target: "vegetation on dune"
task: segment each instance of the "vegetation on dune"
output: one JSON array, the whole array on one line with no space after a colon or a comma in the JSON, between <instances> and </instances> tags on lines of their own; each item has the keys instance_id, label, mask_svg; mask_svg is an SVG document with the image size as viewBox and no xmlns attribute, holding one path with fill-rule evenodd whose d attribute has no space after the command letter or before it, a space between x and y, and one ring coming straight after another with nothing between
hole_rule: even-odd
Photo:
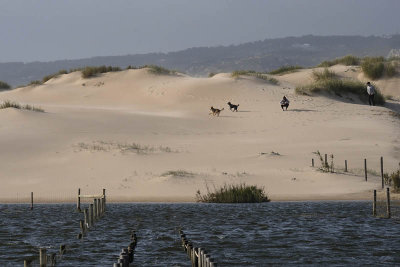
<instances>
[{"instance_id":1,"label":"vegetation on dune","mask_svg":"<svg viewBox=\"0 0 400 267\"><path fill-rule=\"evenodd\" d=\"M5 82L1 81L0 82L0 91L3 90L7 90L11 88L10 85Z\"/></svg>"},{"instance_id":2,"label":"vegetation on dune","mask_svg":"<svg viewBox=\"0 0 400 267\"><path fill-rule=\"evenodd\" d=\"M59 77L59 76L64 74L68 74L68 71L66 70L60 70L59 72L45 76L44 78L43 76L42 83L44 83L53 78L55 78Z\"/></svg>"},{"instance_id":3,"label":"vegetation on dune","mask_svg":"<svg viewBox=\"0 0 400 267\"><path fill-rule=\"evenodd\" d=\"M150 73L154 74L165 75L177 74L177 72L173 70L170 70L166 68L160 66L154 65L145 65L139 68L148 68Z\"/></svg>"},{"instance_id":4,"label":"vegetation on dune","mask_svg":"<svg viewBox=\"0 0 400 267\"><path fill-rule=\"evenodd\" d=\"M276 85L279 83L277 79L268 76L267 73L258 72L251 70L236 70L238 71L233 71L231 75L234 78L238 78L242 75L252 76L262 80L267 81L271 83Z\"/></svg>"},{"instance_id":5,"label":"vegetation on dune","mask_svg":"<svg viewBox=\"0 0 400 267\"><path fill-rule=\"evenodd\" d=\"M304 68L300 66L296 66L290 65L288 66L283 66L275 70L269 72L269 74L277 75L281 75L298 71L299 69L303 69Z\"/></svg>"},{"instance_id":6,"label":"vegetation on dune","mask_svg":"<svg viewBox=\"0 0 400 267\"><path fill-rule=\"evenodd\" d=\"M396 73L396 68L398 64L398 61L394 60L386 60L385 58L381 57L367 57L363 59L361 66L361 67L364 74L371 79L374 80L378 79L384 76L391 77L395 75Z\"/></svg>"},{"instance_id":7,"label":"vegetation on dune","mask_svg":"<svg viewBox=\"0 0 400 267\"><path fill-rule=\"evenodd\" d=\"M172 171L168 171L161 174L161 176L171 176L177 178L183 178L188 177L186 178L194 177L195 175L195 173L190 172L183 170L176 170Z\"/></svg>"},{"instance_id":8,"label":"vegetation on dune","mask_svg":"<svg viewBox=\"0 0 400 267\"><path fill-rule=\"evenodd\" d=\"M392 186L393 184L393 191L397 193L400 193L400 162L399 164L399 168L398 170L391 173L391 174L386 173L384 174L384 178L385 184L388 186Z\"/></svg>"},{"instance_id":9,"label":"vegetation on dune","mask_svg":"<svg viewBox=\"0 0 400 267\"><path fill-rule=\"evenodd\" d=\"M103 66L94 67L88 66L84 68L81 70L82 74L82 78L88 78L93 77L99 74L103 73L112 72L121 71L121 68L117 67L107 66L103 65Z\"/></svg>"},{"instance_id":10,"label":"vegetation on dune","mask_svg":"<svg viewBox=\"0 0 400 267\"><path fill-rule=\"evenodd\" d=\"M296 87L295 92L302 95L310 95L321 92L326 92L334 94L341 97L343 94L347 94L351 93L359 96L362 101L367 101L366 85L359 81L346 79L344 80L341 79L333 72L326 69L323 71L314 71L313 74L314 82L307 85L301 86ZM375 103L379 105L384 105L386 100L375 85L376 90L375 99Z\"/></svg>"},{"instance_id":11,"label":"vegetation on dune","mask_svg":"<svg viewBox=\"0 0 400 267\"><path fill-rule=\"evenodd\" d=\"M36 107L35 107L32 105L27 105L29 104L23 105L21 105L18 103L7 100L0 104L0 109L13 108L19 109L23 109L33 111L40 112L44 112L44 110L40 108Z\"/></svg>"},{"instance_id":12,"label":"vegetation on dune","mask_svg":"<svg viewBox=\"0 0 400 267\"><path fill-rule=\"evenodd\" d=\"M254 203L269 202L270 200L265 193L264 188L260 188L256 186L252 185L247 185L243 183L243 184L234 185L234 184L229 185L225 184L218 189L214 188L214 192L210 192L209 188L207 186L207 194L203 195L201 193L199 189L196 194L196 198L197 202L214 203Z\"/></svg>"},{"instance_id":13,"label":"vegetation on dune","mask_svg":"<svg viewBox=\"0 0 400 267\"><path fill-rule=\"evenodd\" d=\"M209 79L210 78L216 75L218 73L210 72L208 75Z\"/></svg>"},{"instance_id":14,"label":"vegetation on dune","mask_svg":"<svg viewBox=\"0 0 400 267\"><path fill-rule=\"evenodd\" d=\"M361 61L361 59L355 56L351 55L346 55L346 56L332 60L333 61L324 61L317 66L320 67L328 67L339 64L347 66L359 65Z\"/></svg>"},{"instance_id":15,"label":"vegetation on dune","mask_svg":"<svg viewBox=\"0 0 400 267\"><path fill-rule=\"evenodd\" d=\"M331 71L327 68L326 68L322 71L313 70L312 75L315 81L321 81L329 79L333 79L337 78L337 74L335 72Z\"/></svg>"}]
</instances>

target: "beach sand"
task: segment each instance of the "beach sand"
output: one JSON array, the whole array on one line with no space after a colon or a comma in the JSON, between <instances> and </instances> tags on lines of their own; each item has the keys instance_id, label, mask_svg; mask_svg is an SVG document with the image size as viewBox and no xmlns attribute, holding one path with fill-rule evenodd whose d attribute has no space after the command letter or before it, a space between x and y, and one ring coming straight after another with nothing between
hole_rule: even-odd
<instances>
[{"instance_id":1,"label":"beach sand","mask_svg":"<svg viewBox=\"0 0 400 267\"><path fill-rule=\"evenodd\" d=\"M86 194L99 193L106 187L109 201L195 201L196 191L206 192L206 187L212 188L227 183L243 183L263 186L273 201L285 200L328 200L371 199L373 189L381 189L380 156L384 156L385 172L395 171L400 160L400 120L393 115L392 110L400 111L400 102L390 100L386 107L372 107L360 102L357 97L311 96L295 95L294 87L311 81L311 69L274 77L281 82L277 85L252 77L232 78L230 74L218 74L211 78L196 78L183 75L154 75L143 69L103 74L95 78L83 79L79 72L62 75L39 86L30 86L0 93L0 100L11 100L23 104L32 104L44 109L45 113L9 108L0 110L0 202L26 201L33 190L36 200L45 202L74 201L79 187ZM320 163L315 151L334 155L335 173L325 173L318 170ZM398 77L376 82L384 93L400 97ZM333 70L344 77L365 80L357 67L333 66ZM289 111L282 111L279 104L284 94L290 99ZM210 106L224 109L219 117L209 116ZM240 105L238 112L230 112L227 101ZM367 158L369 172L367 183L364 178L364 158ZM343 173L345 159L351 172ZM317 168L311 168L312 157Z\"/></svg>"}]
</instances>

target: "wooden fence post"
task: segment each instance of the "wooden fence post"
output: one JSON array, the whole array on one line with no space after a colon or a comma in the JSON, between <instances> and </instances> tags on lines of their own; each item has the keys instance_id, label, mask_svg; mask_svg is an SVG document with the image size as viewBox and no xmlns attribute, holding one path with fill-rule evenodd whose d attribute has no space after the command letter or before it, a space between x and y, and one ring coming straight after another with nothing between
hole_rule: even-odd
<instances>
[{"instance_id":1,"label":"wooden fence post","mask_svg":"<svg viewBox=\"0 0 400 267\"><path fill-rule=\"evenodd\" d=\"M390 190L388 186L387 188L387 192L386 190L387 194L387 218L391 218L391 214L390 203Z\"/></svg>"},{"instance_id":2,"label":"wooden fence post","mask_svg":"<svg viewBox=\"0 0 400 267\"><path fill-rule=\"evenodd\" d=\"M93 204L90 204L89 207L89 227L92 227L94 223L93 212Z\"/></svg>"},{"instance_id":3,"label":"wooden fence post","mask_svg":"<svg viewBox=\"0 0 400 267\"><path fill-rule=\"evenodd\" d=\"M367 181L367 159L364 159L364 163L365 175L365 181Z\"/></svg>"},{"instance_id":4,"label":"wooden fence post","mask_svg":"<svg viewBox=\"0 0 400 267\"><path fill-rule=\"evenodd\" d=\"M94 221L97 221L97 199L94 199L93 202L93 215Z\"/></svg>"},{"instance_id":5,"label":"wooden fence post","mask_svg":"<svg viewBox=\"0 0 400 267\"><path fill-rule=\"evenodd\" d=\"M312 167L314 167L314 159L312 157Z\"/></svg>"},{"instance_id":6,"label":"wooden fence post","mask_svg":"<svg viewBox=\"0 0 400 267\"><path fill-rule=\"evenodd\" d=\"M347 164L347 160L345 160L345 172L348 172Z\"/></svg>"},{"instance_id":7,"label":"wooden fence post","mask_svg":"<svg viewBox=\"0 0 400 267\"><path fill-rule=\"evenodd\" d=\"M382 186L382 190L384 187L384 177L383 162L383 157L380 158L381 172Z\"/></svg>"},{"instance_id":8,"label":"wooden fence post","mask_svg":"<svg viewBox=\"0 0 400 267\"><path fill-rule=\"evenodd\" d=\"M106 189L103 189L103 193L104 203L104 213L106 209Z\"/></svg>"},{"instance_id":9,"label":"wooden fence post","mask_svg":"<svg viewBox=\"0 0 400 267\"><path fill-rule=\"evenodd\" d=\"M40 248L40 252L39 261L40 267L46 267L47 265L47 261L46 248Z\"/></svg>"},{"instance_id":10,"label":"wooden fence post","mask_svg":"<svg viewBox=\"0 0 400 267\"><path fill-rule=\"evenodd\" d=\"M33 192L31 192L31 205L30 209L33 210Z\"/></svg>"},{"instance_id":11,"label":"wooden fence post","mask_svg":"<svg viewBox=\"0 0 400 267\"><path fill-rule=\"evenodd\" d=\"M80 188L78 188L78 192L77 205L77 209L80 213L81 210L80 205L80 190L81 192Z\"/></svg>"},{"instance_id":12,"label":"wooden fence post","mask_svg":"<svg viewBox=\"0 0 400 267\"><path fill-rule=\"evenodd\" d=\"M374 190L373 205L373 216L376 217L376 204L377 194L376 190Z\"/></svg>"}]
</instances>

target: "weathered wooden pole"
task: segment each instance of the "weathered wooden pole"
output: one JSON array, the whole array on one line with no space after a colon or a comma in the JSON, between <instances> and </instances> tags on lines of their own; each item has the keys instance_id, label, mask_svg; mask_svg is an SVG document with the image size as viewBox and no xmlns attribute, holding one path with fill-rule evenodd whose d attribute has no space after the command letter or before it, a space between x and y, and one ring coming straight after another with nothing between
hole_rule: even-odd
<instances>
[{"instance_id":1,"label":"weathered wooden pole","mask_svg":"<svg viewBox=\"0 0 400 267\"><path fill-rule=\"evenodd\" d=\"M77 209L80 213L81 210L80 203L80 190L81 192L80 188L78 188L78 192L77 205Z\"/></svg>"},{"instance_id":2,"label":"weathered wooden pole","mask_svg":"<svg viewBox=\"0 0 400 267\"><path fill-rule=\"evenodd\" d=\"M348 172L347 164L347 160L345 160L345 172Z\"/></svg>"},{"instance_id":3,"label":"weathered wooden pole","mask_svg":"<svg viewBox=\"0 0 400 267\"><path fill-rule=\"evenodd\" d=\"M30 261L26 260L24 260L24 267L28 267L31 266Z\"/></svg>"},{"instance_id":4,"label":"weathered wooden pole","mask_svg":"<svg viewBox=\"0 0 400 267\"><path fill-rule=\"evenodd\" d=\"M47 261L46 248L40 248L40 252L39 261L40 267L46 267L47 265Z\"/></svg>"},{"instance_id":5,"label":"weathered wooden pole","mask_svg":"<svg viewBox=\"0 0 400 267\"><path fill-rule=\"evenodd\" d=\"M384 186L384 177L383 162L383 157L380 158L381 172L382 187L383 190Z\"/></svg>"},{"instance_id":6,"label":"weathered wooden pole","mask_svg":"<svg viewBox=\"0 0 400 267\"><path fill-rule=\"evenodd\" d=\"M365 181L367 181L367 159L364 159L364 163L365 175Z\"/></svg>"},{"instance_id":7,"label":"weathered wooden pole","mask_svg":"<svg viewBox=\"0 0 400 267\"><path fill-rule=\"evenodd\" d=\"M97 199L94 199L93 202L94 202L93 205L93 212L94 222L97 221Z\"/></svg>"},{"instance_id":8,"label":"weathered wooden pole","mask_svg":"<svg viewBox=\"0 0 400 267\"><path fill-rule=\"evenodd\" d=\"M103 193L104 203L104 211L102 212L105 212L106 208L106 189L103 189Z\"/></svg>"},{"instance_id":9,"label":"weathered wooden pole","mask_svg":"<svg viewBox=\"0 0 400 267\"><path fill-rule=\"evenodd\" d=\"M198 267L203 267L202 264L202 251L203 249L202 248L198 248Z\"/></svg>"},{"instance_id":10,"label":"weathered wooden pole","mask_svg":"<svg viewBox=\"0 0 400 267\"><path fill-rule=\"evenodd\" d=\"M86 230L89 224L88 221L88 210L86 207L84 210L84 222L85 228Z\"/></svg>"},{"instance_id":11,"label":"weathered wooden pole","mask_svg":"<svg viewBox=\"0 0 400 267\"><path fill-rule=\"evenodd\" d=\"M314 159L312 157L312 167L314 167Z\"/></svg>"},{"instance_id":12,"label":"weathered wooden pole","mask_svg":"<svg viewBox=\"0 0 400 267\"><path fill-rule=\"evenodd\" d=\"M89 207L89 227L92 227L94 223L93 208L93 204L90 204Z\"/></svg>"},{"instance_id":13,"label":"weathered wooden pole","mask_svg":"<svg viewBox=\"0 0 400 267\"><path fill-rule=\"evenodd\" d=\"M391 214L390 201L390 190L388 186L386 191L387 193L387 218L391 218Z\"/></svg>"},{"instance_id":14,"label":"weathered wooden pole","mask_svg":"<svg viewBox=\"0 0 400 267\"><path fill-rule=\"evenodd\" d=\"M374 190L373 205L373 215L375 218L376 214L376 204L377 194L376 190Z\"/></svg>"},{"instance_id":15,"label":"weathered wooden pole","mask_svg":"<svg viewBox=\"0 0 400 267\"><path fill-rule=\"evenodd\" d=\"M100 209L100 199L97 199L97 218L100 218L100 212L101 214Z\"/></svg>"},{"instance_id":16,"label":"weathered wooden pole","mask_svg":"<svg viewBox=\"0 0 400 267\"><path fill-rule=\"evenodd\" d=\"M83 220L80 220L80 227L82 234L84 233L86 229L85 230L85 225Z\"/></svg>"},{"instance_id":17,"label":"weathered wooden pole","mask_svg":"<svg viewBox=\"0 0 400 267\"><path fill-rule=\"evenodd\" d=\"M33 210L33 192L31 192L31 205L30 209Z\"/></svg>"},{"instance_id":18,"label":"weathered wooden pole","mask_svg":"<svg viewBox=\"0 0 400 267\"><path fill-rule=\"evenodd\" d=\"M60 252L59 250L60 255L61 255L65 254L66 250L66 246L64 245L60 245Z\"/></svg>"}]
</instances>

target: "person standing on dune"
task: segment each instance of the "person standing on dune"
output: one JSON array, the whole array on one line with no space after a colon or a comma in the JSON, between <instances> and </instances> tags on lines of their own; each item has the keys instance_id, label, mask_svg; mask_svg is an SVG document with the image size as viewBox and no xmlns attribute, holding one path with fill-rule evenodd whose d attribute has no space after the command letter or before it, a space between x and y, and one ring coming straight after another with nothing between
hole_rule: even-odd
<instances>
[{"instance_id":1,"label":"person standing on dune","mask_svg":"<svg viewBox=\"0 0 400 267\"><path fill-rule=\"evenodd\" d=\"M374 86L369 82L367 82L367 92L369 96L369 105L375 106L374 100L375 90Z\"/></svg>"}]
</instances>

